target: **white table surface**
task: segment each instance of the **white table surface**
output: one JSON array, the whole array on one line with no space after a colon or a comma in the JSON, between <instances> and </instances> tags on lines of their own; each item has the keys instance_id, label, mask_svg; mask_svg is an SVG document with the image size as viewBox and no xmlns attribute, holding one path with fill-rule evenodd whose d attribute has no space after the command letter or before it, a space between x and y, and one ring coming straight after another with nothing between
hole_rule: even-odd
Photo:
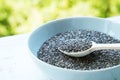
<instances>
[{"instance_id":1,"label":"white table surface","mask_svg":"<svg viewBox=\"0 0 120 80\"><path fill-rule=\"evenodd\" d=\"M46 78L34 63L32 60L31 60L26 48L27 48L27 39L29 35L30 34L24 34L20 35L17 35L8 37L0 38L0 80L50 80Z\"/></svg>"},{"instance_id":2,"label":"white table surface","mask_svg":"<svg viewBox=\"0 0 120 80\"><path fill-rule=\"evenodd\" d=\"M28 53L26 47L27 49L27 39L29 35L30 34L20 34L22 35L18 35L6 37L0 38L0 80L50 80L42 74L42 73L34 63L30 57ZM116 16L108 19L116 22L119 22L120 20L120 16Z\"/></svg>"}]
</instances>

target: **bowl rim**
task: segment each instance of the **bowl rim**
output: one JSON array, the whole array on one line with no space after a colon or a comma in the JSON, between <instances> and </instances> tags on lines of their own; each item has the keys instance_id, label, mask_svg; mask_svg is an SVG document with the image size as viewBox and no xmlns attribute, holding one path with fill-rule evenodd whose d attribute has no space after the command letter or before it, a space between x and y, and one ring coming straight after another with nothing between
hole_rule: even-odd
<instances>
[{"instance_id":1,"label":"bowl rim","mask_svg":"<svg viewBox=\"0 0 120 80\"><path fill-rule=\"evenodd\" d=\"M110 67L98 69L87 70L83 70L79 69L78 70L65 68L60 67L50 64L47 63L37 58L32 52L29 46L30 40L30 39L36 31L45 26L45 25L49 25L48 24L56 22L70 19L74 19L75 18L75 19L80 18L86 19L84 18L89 19L95 19L99 20L97 19L101 20L108 21L112 23L116 23L113 21L111 21L105 18L96 17L92 16L75 16L73 17L71 17L61 18L49 21L48 22L41 25L37 28L32 31L29 36L27 42L27 44L30 56L32 56L32 58L33 58L38 62L43 64L49 67L55 68L61 70L73 72L97 72L110 70L120 67L120 64ZM118 22L117 24L119 24Z\"/></svg>"}]
</instances>

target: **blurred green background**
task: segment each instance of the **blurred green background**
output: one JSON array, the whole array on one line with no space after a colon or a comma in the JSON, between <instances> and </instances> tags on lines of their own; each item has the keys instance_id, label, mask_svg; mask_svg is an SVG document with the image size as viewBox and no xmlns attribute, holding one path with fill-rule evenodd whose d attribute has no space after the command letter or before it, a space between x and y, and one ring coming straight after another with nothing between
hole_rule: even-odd
<instances>
[{"instance_id":1,"label":"blurred green background","mask_svg":"<svg viewBox=\"0 0 120 80\"><path fill-rule=\"evenodd\" d=\"M24 33L29 32L33 30L42 24L48 22L48 21L60 18L70 17L75 16L92 16L103 17L103 18L107 17L116 16L120 14L120 0L0 0L0 37L5 36L11 35Z\"/></svg>"}]
</instances>

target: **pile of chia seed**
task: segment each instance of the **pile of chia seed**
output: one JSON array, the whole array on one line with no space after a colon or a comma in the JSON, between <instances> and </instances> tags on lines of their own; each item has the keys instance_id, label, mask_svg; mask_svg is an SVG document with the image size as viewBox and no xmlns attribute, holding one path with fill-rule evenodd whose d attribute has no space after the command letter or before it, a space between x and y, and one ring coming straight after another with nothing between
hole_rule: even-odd
<instances>
[{"instance_id":1,"label":"pile of chia seed","mask_svg":"<svg viewBox=\"0 0 120 80\"><path fill-rule=\"evenodd\" d=\"M62 46L60 45L64 46L63 42L64 43L67 40L73 39L78 40L84 39L89 41L93 41L97 43L120 43L120 40L118 40L104 33L99 32L95 31L83 30L74 30L76 31L71 31L57 34L49 39L43 43L43 44L40 48L38 52L38 55L37 55L39 59L47 63L55 66L69 69L78 70L91 70L104 68L111 67L117 65L119 65L120 63L120 51L118 50L99 50L95 51L88 55L83 57L77 57L79 58L73 57L71 57L64 54L58 50L58 47ZM65 46L67 45L66 43Z\"/></svg>"},{"instance_id":2,"label":"pile of chia seed","mask_svg":"<svg viewBox=\"0 0 120 80\"><path fill-rule=\"evenodd\" d=\"M70 52L79 52L84 51L92 47L92 42L89 41L84 39L79 39L81 40L75 39L68 39L70 40L66 40L59 46L58 50L59 49L63 51Z\"/></svg>"}]
</instances>

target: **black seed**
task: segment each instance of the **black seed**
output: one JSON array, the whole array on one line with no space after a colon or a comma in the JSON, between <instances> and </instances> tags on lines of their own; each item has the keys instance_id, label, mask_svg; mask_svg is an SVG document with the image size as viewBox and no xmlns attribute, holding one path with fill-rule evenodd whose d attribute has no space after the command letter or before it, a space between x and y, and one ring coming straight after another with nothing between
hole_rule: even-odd
<instances>
[{"instance_id":1,"label":"black seed","mask_svg":"<svg viewBox=\"0 0 120 80\"><path fill-rule=\"evenodd\" d=\"M62 53L58 50L58 46L59 48L62 44L62 48L66 50L67 51L77 51L86 49L90 48L87 46L80 49L79 48L79 40L83 39L89 41L93 41L97 43L120 43L120 40L118 40L104 33L99 32L95 31L81 30L74 30L76 31L71 31L57 34L46 41L43 44L40 48L38 52L38 58L43 61L52 65L64 68L72 69L77 70L89 70L105 68L115 66L120 64L120 51L116 50L100 50L92 52L91 54L84 57L78 58L68 56ZM72 43L68 40L72 40L73 39L77 40L73 42L72 45L73 46L67 46L71 44ZM64 46L63 44L64 42Z\"/></svg>"},{"instance_id":2,"label":"black seed","mask_svg":"<svg viewBox=\"0 0 120 80\"><path fill-rule=\"evenodd\" d=\"M90 48L91 48L92 44L92 42L84 39L68 39L70 40L65 40L59 47L59 49L64 50L62 51L73 52L84 51Z\"/></svg>"}]
</instances>

